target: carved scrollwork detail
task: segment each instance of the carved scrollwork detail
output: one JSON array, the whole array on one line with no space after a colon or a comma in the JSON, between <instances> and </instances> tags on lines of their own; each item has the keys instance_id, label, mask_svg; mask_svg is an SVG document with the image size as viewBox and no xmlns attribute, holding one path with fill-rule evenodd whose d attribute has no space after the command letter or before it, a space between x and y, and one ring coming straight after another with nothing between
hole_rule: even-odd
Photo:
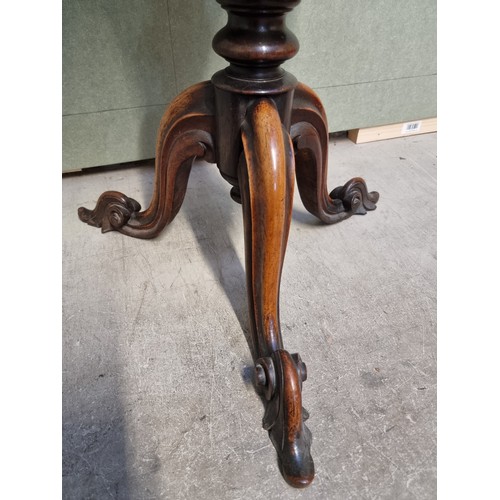
<instances>
[{"instance_id":1,"label":"carved scrollwork detail","mask_svg":"<svg viewBox=\"0 0 500 500\"><path fill-rule=\"evenodd\" d=\"M213 108L214 104L213 87L210 82L202 82L187 89L175 98L164 113L158 130L155 161L154 187L151 200L146 210L142 211L138 202L117 191L108 191L101 195L94 210L79 208L78 213L81 220L95 227L100 227L103 233L114 230L128 236L144 239L154 238L174 219L183 202L192 165L196 158L214 162L213 134L215 129Z\"/></svg>"},{"instance_id":2,"label":"carved scrollwork detail","mask_svg":"<svg viewBox=\"0 0 500 500\"><path fill-rule=\"evenodd\" d=\"M101 228L102 234L114 230L119 230L137 213L141 210L141 206L136 200L116 191L107 191L100 196L97 202L96 207L92 210L82 207L78 208L78 215L80 220L94 227Z\"/></svg>"},{"instance_id":3,"label":"carved scrollwork detail","mask_svg":"<svg viewBox=\"0 0 500 500\"><path fill-rule=\"evenodd\" d=\"M282 475L291 486L300 488L308 486L314 478L314 464L310 451L312 440L312 435L304 422L309 418L309 414L302 406L302 383L307 377L306 367L298 354L289 354L286 350L278 349L270 357L260 358L256 363L256 382L258 387L264 395L267 402L263 423L264 429L268 430L270 438L277 452Z\"/></svg>"},{"instance_id":4,"label":"carved scrollwork detail","mask_svg":"<svg viewBox=\"0 0 500 500\"><path fill-rule=\"evenodd\" d=\"M319 98L315 92L304 84L299 84L296 89L292 111L292 120L291 135L294 142L296 166L296 177L300 195L306 209L325 223L332 224L345 220L355 214L365 214L369 210L374 210L379 197L377 191L369 192L365 182L362 178L358 177L353 178L344 185L336 188L328 194L327 184L328 172L328 128L326 114Z\"/></svg>"},{"instance_id":5,"label":"carved scrollwork detail","mask_svg":"<svg viewBox=\"0 0 500 500\"><path fill-rule=\"evenodd\" d=\"M330 194L330 198L337 203L341 201L346 211L355 214L366 214L368 210L376 210L376 204L379 198L379 193L375 191L369 192L368 191L366 183L362 178L357 177L350 180L343 186L335 188Z\"/></svg>"}]
</instances>

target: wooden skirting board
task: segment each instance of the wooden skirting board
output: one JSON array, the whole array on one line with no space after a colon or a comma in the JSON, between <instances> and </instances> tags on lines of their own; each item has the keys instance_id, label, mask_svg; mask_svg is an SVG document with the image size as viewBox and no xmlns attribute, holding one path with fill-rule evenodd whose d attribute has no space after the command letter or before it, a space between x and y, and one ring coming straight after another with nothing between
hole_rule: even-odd
<instances>
[{"instance_id":1,"label":"wooden skirting board","mask_svg":"<svg viewBox=\"0 0 500 500\"><path fill-rule=\"evenodd\" d=\"M348 138L356 144L371 142L375 141L433 132L437 132L437 118L429 118L427 119L417 120L410 122L400 123L361 129L353 129L348 131Z\"/></svg>"}]
</instances>

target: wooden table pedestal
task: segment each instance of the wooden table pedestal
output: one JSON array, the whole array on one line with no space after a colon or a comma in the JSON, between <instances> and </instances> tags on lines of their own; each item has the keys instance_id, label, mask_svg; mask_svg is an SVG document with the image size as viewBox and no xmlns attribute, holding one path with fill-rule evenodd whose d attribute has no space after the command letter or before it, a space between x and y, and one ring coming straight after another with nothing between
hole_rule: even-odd
<instances>
[{"instance_id":1,"label":"wooden table pedestal","mask_svg":"<svg viewBox=\"0 0 500 500\"><path fill-rule=\"evenodd\" d=\"M230 63L227 68L216 73L211 80L193 86L179 95L167 109L161 121L157 138L154 191L149 207L142 212L138 202L115 190L101 194L94 211L81 207L78 212L81 220L106 232L114 230L135 238L154 238L176 217L184 198L191 167L196 158L217 164L221 174L232 186L231 197L242 204L245 234L246 272L250 327L254 347L255 383L266 404L263 423L277 452L281 471L286 481L294 487L306 487L314 479L314 464L310 453L311 433L304 423L308 415L302 404L302 385L307 377L306 367L298 354L291 354L284 348L280 326L279 307L280 278L290 225L295 178L304 207L326 224L332 224L376 208L379 193L368 191L363 179L355 178L328 193L327 186L328 131L325 112L317 95L279 66L295 55L299 47L296 37L285 25L285 17L301 0L216 0L228 13L228 23L214 36L213 49Z\"/></svg>"}]
</instances>

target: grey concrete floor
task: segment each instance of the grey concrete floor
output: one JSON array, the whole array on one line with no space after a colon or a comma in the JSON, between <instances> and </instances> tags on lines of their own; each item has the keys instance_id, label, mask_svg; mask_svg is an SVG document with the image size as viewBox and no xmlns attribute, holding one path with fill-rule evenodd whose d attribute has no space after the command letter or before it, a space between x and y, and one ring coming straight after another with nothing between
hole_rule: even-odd
<instances>
[{"instance_id":1,"label":"grey concrete floor","mask_svg":"<svg viewBox=\"0 0 500 500\"><path fill-rule=\"evenodd\" d=\"M140 167L63 178L63 498L68 499L340 499L435 499L436 495L436 137L435 133L360 145L341 138L330 143L330 189L355 176L364 176L370 189L381 192L378 210L331 226L325 226L304 210L297 192L281 290L281 316L285 347L291 352L299 352L309 371L303 394L314 439L312 449L318 475L307 490L292 490L280 476L273 447L261 425L263 408L251 382L252 360L246 338L247 320L241 207L229 198L229 187L213 165L195 164L184 203L175 221L156 239L147 241L101 232L78 221L77 207L93 207L100 193L111 189L124 192L147 206L152 190L152 167Z\"/></svg>"}]
</instances>

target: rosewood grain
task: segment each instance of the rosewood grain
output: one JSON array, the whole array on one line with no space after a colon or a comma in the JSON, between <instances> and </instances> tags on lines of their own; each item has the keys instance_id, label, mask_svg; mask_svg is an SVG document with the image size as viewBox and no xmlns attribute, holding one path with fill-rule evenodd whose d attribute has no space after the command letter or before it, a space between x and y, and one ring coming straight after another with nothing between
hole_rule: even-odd
<instances>
[{"instance_id":1,"label":"rosewood grain","mask_svg":"<svg viewBox=\"0 0 500 500\"><path fill-rule=\"evenodd\" d=\"M229 62L229 66L212 77L211 81L192 86L174 99L161 121L157 139L154 190L150 205L144 212L136 201L119 192L109 191L102 194L93 210L80 207L78 213L81 220L106 232L115 230L132 237L153 238L176 217L184 198L192 163L197 158L216 163L222 176L231 184L231 197L242 205L245 240L247 290L250 326L255 364L255 383L265 402L263 423L277 452L282 475L291 486L301 488L309 485L314 479L314 464L311 454L312 435L304 423L309 416L302 406L302 385L307 377L307 369L300 357L285 350L280 326L279 299L281 276L290 226L295 176L304 207L326 224L331 224L376 208L379 193L368 191L364 180L356 177L329 193L327 187L328 155L328 131L325 112L317 95L279 66L295 55L299 47L297 39L286 26L285 17L301 0L216 0L228 13L228 24L214 36L213 45L215 51Z\"/></svg>"},{"instance_id":2,"label":"rosewood grain","mask_svg":"<svg viewBox=\"0 0 500 500\"><path fill-rule=\"evenodd\" d=\"M343 186L336 188L329 194L327 187L328 161L328 130L326 114L319 98L313 90L303 84L299 84L295 91L292 113L291 135L295 148L296 170L297 183L301 199L306 209L325 223L330 224L338 222L356 214L366 214L366 210L374 210L379 197L378 192L368 192L365 181L358 177L350 180Z\"/></svg>"},{"instance_id":3,"label":"rosewood grain","mask_svg":"<svg viewBox=\"0 0 500 500\"><path fill-rule=\"evenodd\" d=\"M215 130L214 101L213 86L207 81L191 87L179 95L165 112L160 124L157 139L156 150L154 189L152 199L148 208L141 213L139 203L121 193L113 191L106 192L101 195L94 210L79 208L78 213L81 220L93 226L102 228L102 232L115 230L129 236L145 239L154 238L173 220L182 205L192 164L195 158L204 159L209 162L214 162L214 148L213 139Z\"/></svg>"}]
</instances>

